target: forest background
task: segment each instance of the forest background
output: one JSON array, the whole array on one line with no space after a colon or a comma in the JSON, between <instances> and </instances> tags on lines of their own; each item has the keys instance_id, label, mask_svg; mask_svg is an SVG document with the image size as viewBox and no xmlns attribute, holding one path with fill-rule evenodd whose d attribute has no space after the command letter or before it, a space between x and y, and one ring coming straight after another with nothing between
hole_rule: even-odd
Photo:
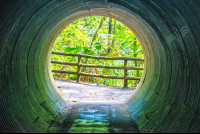
<instances>
[{"instance_id":1,"label":"forest background","mask_svg":"<svg viewBox=\"0 0 200 134\"><path fill-rule=\"evenodd\" d=\"M117 57L139 57L144 58L143 51L141 46L138 40L131 30L127 26L120 22L112 18L107 17L103 16L87 16L74 21L64 28L60 33L56 39L53 46L52 51L58 52L83 54L96 56ZM123 80L117 79L112 79L98 78L86 76L81 76L81 81L107 85L123 87ZM104 75L120 76L124 76L124 70L116 69L86 68L81 67L81 72ZM101 65L110 66L124 66L124 61L120 60L104 60L98 59L82 58L80 63L89 64ZM55 55L51 54L51 60L55 60L57 61L77 63L78 61L78 57L65 56ZM51 63L51 69L56 70L77 71L77 66L72 66L56 64ZM53 72L54 79L59 79L76 80L77 75L69 74L62 74ZM128 76L133 77L141 77L144 71L138 70L128 70ZM128 66L133 67L143 67L145 63L136 61L128 61ZM132 80L128 80L128 86L134 86L139 81Z\"/></svg>"}]
</instances>

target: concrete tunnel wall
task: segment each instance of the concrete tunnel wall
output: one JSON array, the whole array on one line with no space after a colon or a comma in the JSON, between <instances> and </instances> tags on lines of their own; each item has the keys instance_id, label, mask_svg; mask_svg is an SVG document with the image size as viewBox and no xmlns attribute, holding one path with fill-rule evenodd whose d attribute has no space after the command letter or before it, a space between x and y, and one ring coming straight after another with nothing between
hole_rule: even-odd
<instances>
[{"instance_id":1,"label":"concrete tunnel wall","mask_svg":"<svg viewBox=\"0 0 200 134\"><path fill-rule=\"evenodd\" d=\"M145 56L145 67L144 74L136 93L129 98L126 103L131 113L131 117L138 125L140 132L200 132L200 84L200 62L199 58L200 46L200 1L196 0L112 0L16 0L1 0L0 3L0 100L0 132L46 132L54 119L61 111L65 106L65 101L54 84L50 69L50 58L51 48L56 37L61 30L68 24L74 20L84 16L93 15L103 15L115 18L127 25L136 35L139 39L143 48Z\"/></svg>"}]
</instances>

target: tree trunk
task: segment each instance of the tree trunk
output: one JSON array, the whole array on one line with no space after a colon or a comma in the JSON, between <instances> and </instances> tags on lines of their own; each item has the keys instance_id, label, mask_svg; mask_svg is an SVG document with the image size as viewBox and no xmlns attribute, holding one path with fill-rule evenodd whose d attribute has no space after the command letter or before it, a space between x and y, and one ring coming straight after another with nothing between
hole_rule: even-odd
<instances>
[{"instance_id":1,"label":"tree trunk","mask_svg":"<svg viewBox=\"0 0 200 134\"><path fill-rule=\"evenodd\" d=\"M95 32L95 34L94 34L90 44L91 47L92 45L92 44L96 39L98 36L98 32L101 28L103 25L103 24L107 17L104 16L101 21L98 27Z\"/></svg>"},{"instance_id":2,"label":"tree trunk","mask_svg":"<svg viewBox=\"0 0 200 134\"><path fill-rule=\"evenodd\" d=\"M114 48L115 46L114 47L115 43L115 41L116 37L115 39L116 31L116 20L114 20L114 24L113 35L114 35L113 40L111 46L111 48L115 49ZM113 53L113 50L111 49L110 54L111 53Z\"/></svg>"},{"instance_id":3,"label":"tree trunk","mask_svg":"<svg viewBox=\"0 0 200 134\"><path fill-rule=\"evenodd\" d=\"M112 32L112 18L109 18L109 23L108 34L110 35ZM112 41L108 36L108 45L109 47L107 53L110 53L111 49L111 47L110 49Z\"/></svg>"},{"instance_id":4,"label":"tree trunk","mask_svg":"<svg viewBox=\"0 0 200 134\"><path fill-rule=\"evenodd\" d=\"M92 39L90 43L90 45L91 47L94 41L95 41L98 36L98 31L102 28L103 24L107 17L104 16L101 21L94 34ZM86 65L88 61L88 57L85 62ZM83 72L86 71L86 68L83 68ZM89 53L87 49L88 55L90 54L90 51Z\"/></svg>"}]
</instances>

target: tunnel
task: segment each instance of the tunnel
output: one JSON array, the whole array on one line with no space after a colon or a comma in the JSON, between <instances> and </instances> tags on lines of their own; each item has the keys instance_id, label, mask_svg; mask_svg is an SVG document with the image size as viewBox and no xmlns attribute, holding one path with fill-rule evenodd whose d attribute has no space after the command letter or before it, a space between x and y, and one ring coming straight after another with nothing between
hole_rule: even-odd
<instances>
[{"instance_id":1,"label":"tunnel","mask_svg":"<svg viewBox=\"0 0 200 134\"><path fill-rule=\"evenodd\" d=\"M1 0L0 3L0 100L0 132L39 132L44 133L48 130L50 125L66 105L63 96L55 85L51 72L50 61L51 49L56 38L60 31L71 22L82 17L92 15L100 15L114 18L122 22L132 30L139 40L142 46L145 57L145 64L144 73L136 92L125 102L131 114L131 118L138 126L140 132L196 132L200 132L200 56L200 0Z\"/></svg>"}]
</instances>

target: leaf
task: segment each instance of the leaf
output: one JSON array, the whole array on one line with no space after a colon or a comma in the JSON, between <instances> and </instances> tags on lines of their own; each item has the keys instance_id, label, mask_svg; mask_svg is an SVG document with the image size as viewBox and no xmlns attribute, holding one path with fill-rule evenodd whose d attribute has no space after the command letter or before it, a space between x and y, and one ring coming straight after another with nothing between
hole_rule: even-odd
<instances>
[{"instance_id":1,"label":"leaf","mask_svg":"<svg viewBox=\"0 0 200 134\"><path fill-rule=\"evenodd\" d=\"M101 45L97 46L95 46L96 48L96 50L101 50Z\"/></svg>"},{"instance_id":2,"label":"leaf","mask_svg":"<svg viewBox=\"0 0 200 134\"><path fill-rule=\"evenodd\" d=\"M114 37L117 35L111 34L107 34L107 35L109 38Z\"/></svg>"},{"instance_id":3,"label":"leaf","mask_svg":"<svg viewBox=\"0 0 200 134\"><path fill-rule=\"evenodd\" d=\"M75 78L71 76L72 77L68 77L72 80L75 80Z\"/></svg>"},{"instance_id":4,"label":"leaf","mask_svg":"<svg viewBox=\"0 0 200 134\"><path fill-rule=\"evenodd\" d=\"M109 71L111 70L107 69L104 69L106 75L109 75Z\"/></svg>"},{"instance_id":5,"label":"leaf","mask_svg":"<svg viewBox=\"0 0 200 134\"><path fill-rule=\"evenodd\" d=\"M91 55L95 55L96 54L93 50L90 54Z\"/></svg>"},{"instance_id":6,"label":"leaf","mask_svg":"<svg viewBox=\"0 0 200 134\"><path fill-rule=\"evenodd\" d=\"M127 42L128 41L132 41L133 39L133 37L131 36L127 38L126 41Z\"/></svg>"},{"instance_id":7,"label":"leaf","mask_svg":"<svg viewBox=\"0 0 200 134\"><path fill-rule=\"evenodd\" d=\"M135 45L133 48L133 50L135 53L140 46L139 45Z\"/></svg>"},{"instance_id":8,"label":"leaf","mask_svg":"<svg viewBox=\"0 0 200 134\"><path fill-rule=\"evenodd\" d=\"M75 50L76 50L76 48L68 47L64 49L64 52L69 53L67 52L71 52Z\"/></svg>"},{"instance_id":9,"label":"leaf","mask_svg":"<svg viewBox=\"0 0 200 134\"><path fill-rule=\"evenodd\" d=\"M81 45L77 45L76 50L77 48L78 52L80 52L82 48L82 46Z\"/></svg>"}]
</instances>

